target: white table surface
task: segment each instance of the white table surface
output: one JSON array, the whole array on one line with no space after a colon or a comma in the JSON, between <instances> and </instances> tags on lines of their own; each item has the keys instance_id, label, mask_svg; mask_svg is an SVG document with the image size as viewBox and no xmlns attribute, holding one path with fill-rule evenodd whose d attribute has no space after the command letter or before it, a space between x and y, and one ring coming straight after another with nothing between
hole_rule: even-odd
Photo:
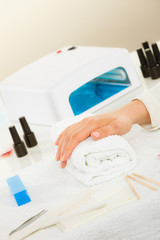
<instances>
[{"instance_id":1,"label":"white table surface","mask_svg":"<svg viewBox=\"0 0 160 240\"><path fill-rule=\"evenodd\" d=\"M35 125L31 124L31 129L34 131L38 141L38 147L33 149L29 149L29 154L25 157L21 158L17 158L14 152L8 157L4 158L0 158L0 179L3 179L17 173L21 169L33 164L36 164L36 162L50 158L54 153L54 146L52 142L50 133L51 127L45 126ZM111 233L106 234L104 230L106 228L104 224L104 229L102 229L102 225L97 225L102 223L102 220L106 220L106 223L110 224L104 215L99 222L98 220L88 223L89 236L87 238L87 231L85 225L80 227L69 233L61 233L57 230L50 228L50 229L39 232L35 235L37 237L32 236L27 238L29 240L38 240L45 239L49 240L54 239L79 239L80 236L82 240L87 239L100 239L98 238L105 239L109 239L114 240L127 239L120 236L115 236L112 231L112 238L111 238ZM151 80L150 78L146 79L143 78L139 67L139 61L136 52L131 53L131 57L134 62L143 85L145 89L149 88L156 84L160 79L156 80ZM23 135L21 128L18 122L14 122L21 136ZM154 237L154 229L152 233L152 237L146 238L147 239L160 239L160 234ZM160 134L158 130L156 134L154 131L153 135L149 133L151 137L155 138L157 133L157 140ZM138 130L135 134L133 129L131 133L130 132L127 137L129 140L133 132L138 138ZM118 210L120 215L117 215L119 217L121 222L123 219L123 215L120 214L121 210ZM160 152L160 148L155 150L155 157L158 152ZM135 236L132 238L132 236L128 239L142 239ZM114 218L116 218L116 213L113 213ZM128 224L127 223L124 218L124 223L124 224ZM91 229L94 234L93 236L91 233ZM110 217L112 213L109 212ZM143 225L143 232L145 228ZM152 176L153 174L153 168L152 170ZM97 231L98 235L95 235ZM143 210L143 215L145 212ZM132 223L128 223L130 225ZM148 201L147 204L148 207ZM114 227L113 230L114 232Z\"/></svg>"}]
</instances>

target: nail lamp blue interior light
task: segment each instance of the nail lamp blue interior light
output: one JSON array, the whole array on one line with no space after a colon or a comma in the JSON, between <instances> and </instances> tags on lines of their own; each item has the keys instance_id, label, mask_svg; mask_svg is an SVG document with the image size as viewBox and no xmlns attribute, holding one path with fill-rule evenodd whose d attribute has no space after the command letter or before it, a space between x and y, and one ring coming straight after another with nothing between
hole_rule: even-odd
<instances>
[{"instance_id":1,"label":"nail lamp blue interior light","mask_svg":"<svg viewBox=\"0 0 160 240\"><path fill-rule=\"evenodd\" d=\"M93 107L98 104L123 90L131 85L131 83L127 74L127 73L124 68L120 67L119 67L103 74L88 82L70 94L69 99L70 104L74 115L78 115Z\"/></svg>"}]
</instances>

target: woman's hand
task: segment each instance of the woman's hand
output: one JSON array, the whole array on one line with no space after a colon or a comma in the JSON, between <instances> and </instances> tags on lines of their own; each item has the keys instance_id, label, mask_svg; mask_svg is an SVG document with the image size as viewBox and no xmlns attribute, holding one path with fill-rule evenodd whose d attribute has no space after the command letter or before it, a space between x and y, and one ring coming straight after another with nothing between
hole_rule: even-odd
<instances>
[{"instance_id":1,"label":"woman's hand","mask_svg":"<svg viewBox=\"0 0 160 240\"><path fill-rule=\"evenodd\" d=\"M94 139L92 140L97 140L101 139L110 135L122 135L128 132L131 128L134 123L139 123L141 124L150 123L150 117L148 112L145 106L142 102L138 100L134 100L134 101L117 110L103 114L93 116L85 118L79 122L72 125L65 129L59 136L55 143L58 147L56 158L57 161L61 160L61 168L65 168L68 159L71 155L74 149L80 142L84 140L90 136Z\"/></svg>"}]
</instances>

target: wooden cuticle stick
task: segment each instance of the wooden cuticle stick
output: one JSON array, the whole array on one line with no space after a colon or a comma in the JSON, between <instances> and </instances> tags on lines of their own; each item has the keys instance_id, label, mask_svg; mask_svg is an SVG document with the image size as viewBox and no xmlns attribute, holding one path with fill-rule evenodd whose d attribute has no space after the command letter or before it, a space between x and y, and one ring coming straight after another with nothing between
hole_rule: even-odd
<instances>
[{"instance_id":1,"label":"wooden cuticle stick","mask_svg":"<svg viewBox=\"0 0 160 240\"><path fill-rule=\"evenodd\" d=\"M154 180L140 175L135 173L133 173L133 175L142 179L149 182L154 184L160 186L160 182Z\"/></svg>"},{"instance_id":2,"label":"wooden cuticle stick","mask_svg":"<svg viewBox=\"0 0 160 240\"><path fill-rule=\"evenodd\" d=\"M127 177L145 186L155 191L159 190L158 189L148 184L147 183L140 180L129 175L127 175Z\"/></svg>"},{"instance_id":3,"label":"wooden cuticle stick","mask_svg":"<svg viewBox=\"0 0 160 240\"><path fill-rule=\"evenodd\" d=\"M131 188L138 200L140 200L140 197L133 186L131 182L127 176L125 176L126 179Z\"/></svg>"}]
</instances>

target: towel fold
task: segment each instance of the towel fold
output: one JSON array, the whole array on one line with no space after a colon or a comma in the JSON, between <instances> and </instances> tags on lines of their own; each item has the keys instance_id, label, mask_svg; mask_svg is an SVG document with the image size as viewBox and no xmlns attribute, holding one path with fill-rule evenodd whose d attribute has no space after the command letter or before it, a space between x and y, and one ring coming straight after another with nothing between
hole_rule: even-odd
<instances>
[{"instance_id":1,"label":"towel fold","mask_svg":"<svg viewBox=\"0 0 160 240\"><path fill-rule=\"evenodd\" d=\"M66 170L69 172L77 179L81 182L89 186L93 186L100 183L107 181L128 173L135 167L137 160L136 154L132 147L128 143L123 137L117 135L114 135L95 141L90 137L89 137L78 145L74 150L67 164ZM81 120L82 117L77 116L72 118L62 121L55 123L52 127L52 137L54 142L58 136L65 128L74 123Z\"/></svg>"}]
</instances>

